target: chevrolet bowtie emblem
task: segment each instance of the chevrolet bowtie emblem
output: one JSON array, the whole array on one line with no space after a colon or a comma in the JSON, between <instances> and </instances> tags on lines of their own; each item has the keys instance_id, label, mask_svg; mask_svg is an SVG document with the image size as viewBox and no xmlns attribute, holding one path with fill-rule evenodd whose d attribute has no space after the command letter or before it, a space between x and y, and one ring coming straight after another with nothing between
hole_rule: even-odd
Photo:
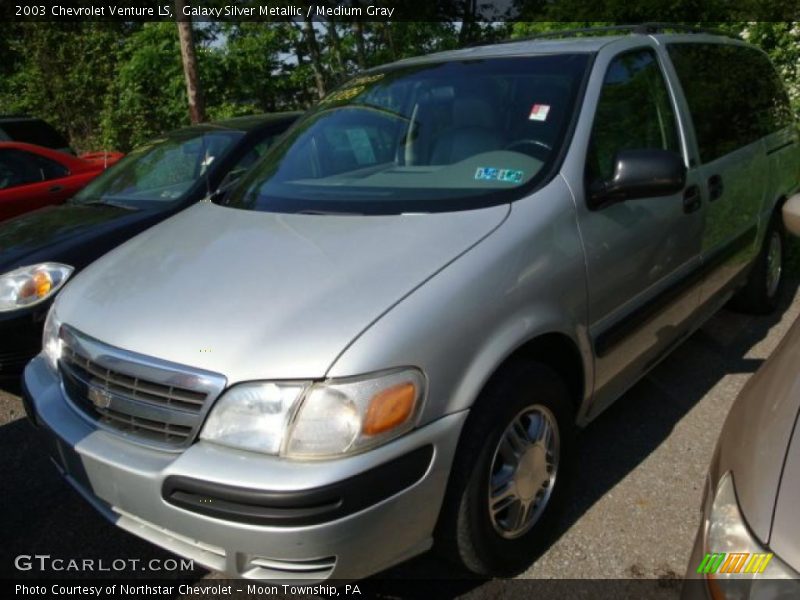
<instances>
[{"instance_id":1,"label":"chevrolet bowtie emblem","mask_svg":"<svg viewBox=\"0 0 800 600\"><path fill-rule=\"evenodd\" d=\"M89 399L95 407L102 409L108 408L110 406L112 398L110 394L104 390L94 388L90 388L88 395Z\"/></svg>"}]
</instances>

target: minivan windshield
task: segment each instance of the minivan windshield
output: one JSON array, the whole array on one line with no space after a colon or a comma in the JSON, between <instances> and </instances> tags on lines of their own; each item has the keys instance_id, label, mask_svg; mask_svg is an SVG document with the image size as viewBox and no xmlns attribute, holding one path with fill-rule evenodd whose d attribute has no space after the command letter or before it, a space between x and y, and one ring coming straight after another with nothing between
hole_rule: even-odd
<instances>
[{"instance_id":1,"label":"minivan windshield","mask_svg":"<svg viewBox=\"0 0 800 600\"><path fill-rule=\"evenodd\" d=\"M461 210L514 200L542 180L562 149L589 60L588 54L523 56L415 64L367 72L347 82L310 110L243 180L224 202L229 206L251 210L332 214L388 214Z\"/></svg>"},{"instance_id":2,"label":"minivan windshield","mask_svg":"<svg viewBox=\"0 0 800 600\"><path fill-rule=\"evenodd\" d=\"M141 146L134 150L118 163L92 181L70 201L76 204L108 204L134 208L155 208L180 201L190 192L196 182L207 174L212 165L219 162L244 134L237 131L190 130L174 133Z\"/></svg>"}]
</instances>

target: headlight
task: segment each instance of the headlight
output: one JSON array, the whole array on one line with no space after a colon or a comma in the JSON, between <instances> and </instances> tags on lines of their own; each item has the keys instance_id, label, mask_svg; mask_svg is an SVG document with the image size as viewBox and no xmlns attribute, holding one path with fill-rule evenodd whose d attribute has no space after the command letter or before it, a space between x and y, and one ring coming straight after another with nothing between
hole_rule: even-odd
<instances>
[{"instance_id":1,"label":"headlight","mask_svg":"<svg viewBox=\"0 0 800 600\"><path fill-rule=\"evenodd\" d=\"M53 295L62 287L73 271L73 267L64 264L48 262L15 269L0 276L0 312L9 311L34 305L45 300Z\"/></svg>"},{"instance_id":2,"label":"headlight","mask_svg":"<svg viewBox=\"0 0 800 600\"><path fill-rule=\"evenodd\" d=\"M793 579L797 577L788 566L762 546L749 529L740 511L736 497L732 474L728 471L720 480L712 502L704 539L705 555L696 569L696 573L705 575L711 595L715 600L725 600L757 598L780 598L786 593L796 594L797 588L778 584L770 580L783 579Z\"/></svg>"},{"instance_id":3,"label":"headlight","mask_svg":"<svg viewBox=\"0 0 800 600\"><path fill-rule=\"evenodd\" d=\"M60 338L60 333L61 323L56 314L54 305L49 311L45 323L43 331L42 348L42 354L52 369L56 372L58 365L58 360L60 359L62 351L62 342Z\"/></svg>"},{"instance_id":4,"label":"headlight","mask_svg":"<svg viewBox=\"0 0 800 600\"><path fill-rule=\"evenodd\" d=\"M264 383L245 383L234 386L216 402L201 432L201 438L230 446L272 454L279 454L290 413L306 387L302 384Z\"/></svg>"},{"instance_id":5,"label":"headlight","mask_svg":"<svg viewBox=\"0 0 800 600\"><path fill-rule=\"evenodd\" d=\"M234 386L216 402L201 432L201 439L239 448L300 459L337 457L362 451L384 443L405 433L415 426L424 395L424 376L417 369L405 369L359 378L352 378L314 383L285 383L277 382L247 383Z\"/></svg>"}]
</instances>

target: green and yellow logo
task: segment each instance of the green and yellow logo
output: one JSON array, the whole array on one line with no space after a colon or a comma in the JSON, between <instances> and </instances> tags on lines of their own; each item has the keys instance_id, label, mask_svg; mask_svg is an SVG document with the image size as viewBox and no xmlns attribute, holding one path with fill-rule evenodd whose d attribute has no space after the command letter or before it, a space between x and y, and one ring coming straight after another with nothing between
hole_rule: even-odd
<instances>
[{"instance_id":1,"label":"green and yellow logo","mask_svg":"<svg viewBox=\"0 0 800 600\"><path fill-rule=\"evenodd\" d=\"M773 557L773 553L726 553L706 553L696 572L704 574L746 574L763 573L770 561Z\"/></svg>"}]
</instances>

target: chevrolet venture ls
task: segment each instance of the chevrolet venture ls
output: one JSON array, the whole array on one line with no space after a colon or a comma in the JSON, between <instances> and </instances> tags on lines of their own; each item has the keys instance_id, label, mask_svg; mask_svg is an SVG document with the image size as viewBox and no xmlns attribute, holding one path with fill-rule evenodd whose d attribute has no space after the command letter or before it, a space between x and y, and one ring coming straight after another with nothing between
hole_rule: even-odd
<instances>
[{"instance_id":1,"label":"chevrolet venture ls","mask_svg":"<svg viewBox=\"0 0 800 600\"><path fill-rule=\"evenodd\" d=\"M637 33L592 38L523 41L431 55L367 71L335 91L300 119L220 205L201 203L141 234L91 265L68 283L48 314L43 353L27 366L23 380L28 411L53 443L55 461L79 492L118 526L213 569L250 579L361 578L434 546L476 574L509 574L525 568L541 549L566 502L575 434L726 302L761 313L773 307L780 287L783 246L780 204L799 189L800 145L785 93L765 54L743 43L709 34Z\"/></svg>"}]
</instances>

